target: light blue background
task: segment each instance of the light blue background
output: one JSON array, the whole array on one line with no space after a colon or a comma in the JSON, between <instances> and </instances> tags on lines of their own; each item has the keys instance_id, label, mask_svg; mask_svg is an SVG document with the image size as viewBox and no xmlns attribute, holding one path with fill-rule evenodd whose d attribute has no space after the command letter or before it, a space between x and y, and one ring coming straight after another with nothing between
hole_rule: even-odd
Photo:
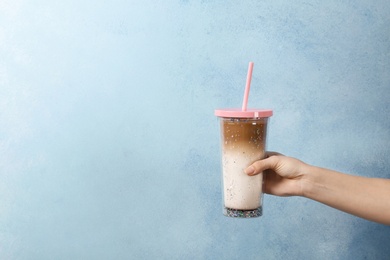
<instances>
[{"instance_id":1,"label":"light blue background","mask_svg":"<svg viewBox=\"0 0 390 260\"><path fill-rule=\"evenodd\" d=\"M390 177L390 1L384 1L157 1L53 1L1 0L0 5L0 259L338 259L387 259L390 254L390 227L366 221L303 198L281 198L265 195L264 216L260 219L240 220L223 217L221 211L219 126L213 114L216 107L241 107L248 61L255 62L249 106L275 109L269 128L268 148L299 158L309 163L362 176Z\"/></svg>"}]
</instances>

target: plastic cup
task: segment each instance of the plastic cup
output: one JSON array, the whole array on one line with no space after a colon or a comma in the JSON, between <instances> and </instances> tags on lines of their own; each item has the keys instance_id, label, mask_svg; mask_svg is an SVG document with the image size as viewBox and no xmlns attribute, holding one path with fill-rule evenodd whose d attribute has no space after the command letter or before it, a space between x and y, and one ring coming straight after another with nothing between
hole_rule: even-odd
<instances>
[{"instance_id":1,"label":"plastic cup","mask_svg":"<svg viewBox=\"0 0 390 260\"><path fill-rule=\"evenodd\" d=\"M265 158L267 129L269 118L273 114L272 110L250 109L243 111L239 109L221 109L214 112L220 119L221 146L222 156L222 183L223 205L223 213L225 216L239 218L250 218L262 216L263 209L263 205L262 201L263 197L262 185L263 185L263 173L253 176L249 176L243 171L250 165L257 160Z\"/></svg>"}]
</instances>

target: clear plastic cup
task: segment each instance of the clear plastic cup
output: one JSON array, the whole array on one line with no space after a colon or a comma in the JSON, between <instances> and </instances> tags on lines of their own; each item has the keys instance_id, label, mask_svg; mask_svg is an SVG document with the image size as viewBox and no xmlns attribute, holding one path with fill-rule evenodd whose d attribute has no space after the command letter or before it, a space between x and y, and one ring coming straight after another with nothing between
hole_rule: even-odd
<instances>
[{"instance_id":1,"label":"clear plastic cup","mask_svg":"<svg viewBox=\"0 0 390 260\"><path fill-rule=\"evenodd\" d=\"M245 111L241 111L238 109L224 109L215 111L215 115L220 117L221 143L222 159L222 182L223 204L223 214L228 217L245 218L262 217L263 205L262 201L263 193L262 189L263 181L263 174L259 174L254 176L249 176L243 171L250 165L257 160L265 158L267 129L269 118L272 114L272 110L265 110L253 109Z\"/></svg>"}]
</instances>

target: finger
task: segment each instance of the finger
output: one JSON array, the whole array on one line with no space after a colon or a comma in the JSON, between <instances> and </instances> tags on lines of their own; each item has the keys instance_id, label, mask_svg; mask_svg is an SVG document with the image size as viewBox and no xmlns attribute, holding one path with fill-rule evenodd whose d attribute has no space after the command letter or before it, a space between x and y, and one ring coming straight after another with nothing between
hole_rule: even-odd
<instances>
[{"instance_id":1,"label":"finger","mask_svg":"<svg viewBox=\"0 0 390 260\"><path fill-rule=\"evenodd\" d=\"M274 168L278 160L277 156L272 156L265 159L261 160L255 162L247 168L245 169L245 173L249 175L255 175L260 173L268 169Z\"/></svg>"}]
</instances>

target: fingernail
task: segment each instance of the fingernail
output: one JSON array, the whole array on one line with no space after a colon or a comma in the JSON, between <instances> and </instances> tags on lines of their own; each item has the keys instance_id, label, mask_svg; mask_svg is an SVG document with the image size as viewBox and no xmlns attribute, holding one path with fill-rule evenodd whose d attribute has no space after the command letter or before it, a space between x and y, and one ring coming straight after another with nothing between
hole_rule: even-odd
<instances>
[{"instance_id":1,"label":"fingernail","mask_svg":"<svg viewBox=\"0 0 390 260\"><path fill-rule=\"evenodd\" d=\"M249 175L253 174L255 170L253 166L249 166L249 167L245 169L245 173Z\"/></svg>"}]
</instances>

